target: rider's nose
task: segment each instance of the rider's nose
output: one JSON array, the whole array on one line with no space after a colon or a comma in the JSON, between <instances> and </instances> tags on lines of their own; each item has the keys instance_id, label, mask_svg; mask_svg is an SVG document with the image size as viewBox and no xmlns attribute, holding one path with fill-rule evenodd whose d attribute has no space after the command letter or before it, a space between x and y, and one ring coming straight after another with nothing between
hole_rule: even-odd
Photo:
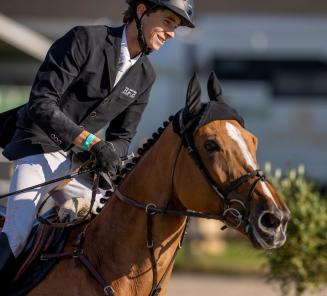
<instances>
[{"instance_id":1,"label":"rider's nose","mask_svg":"<svg viewBox=\"0 0 327 296\"><path fill-rule=\"evenodd\" d=\"M282 222L282 216L280 212L278 211L276 212L265 212L260 216L258 225L261 231L262 231L268 234L274 234L279 228Z\"/></svg>"}]
</instances>

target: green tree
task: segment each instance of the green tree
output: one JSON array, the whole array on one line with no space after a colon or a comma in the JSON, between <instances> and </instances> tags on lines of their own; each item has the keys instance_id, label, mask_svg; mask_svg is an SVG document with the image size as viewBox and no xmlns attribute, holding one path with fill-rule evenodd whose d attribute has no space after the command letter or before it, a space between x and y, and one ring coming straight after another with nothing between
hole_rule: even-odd
<instances>
[{"instance_id":1,"label":"green tree","mask_svg":"<svg viewBox=\"0 0 327 296\"><path fill-rule=\"evenodd\" d=\"M304 174L304 167L302 166L296 171L294 170L290 171L287 177L282 177L281 170L276 170L275 175L270 178L273 184L277 187L279 192L291 211L292 218L290 220L287 233L288 237L286 244L282 247L276 250L266 253L268 269L268 279L279 283L282 291L282 295L290 295L293 293L298 296L303 294L306 290L313 291L327 283L327 201L322 197L314 183L308 180Z\"/></svg>"}]
</instances>

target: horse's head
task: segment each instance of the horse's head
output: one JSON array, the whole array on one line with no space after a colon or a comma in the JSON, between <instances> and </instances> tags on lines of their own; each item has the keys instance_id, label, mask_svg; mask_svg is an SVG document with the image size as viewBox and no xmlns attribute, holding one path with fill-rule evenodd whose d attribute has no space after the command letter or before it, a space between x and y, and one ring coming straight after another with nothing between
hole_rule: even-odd
<instances>
[{"instance_id":1,"label":"horse's head","mask_svg":"<svg viewBox=\"0 0 327 296\"><path fill-rule=\"evenodd\" d=\"M181 150L176 166L174 181L174 186L177 197L185 208L195 211L221 215L221 219L229 226L237 229L249 237L254 246L267 249L279 247L283 245L286 239L286 229L290 214L288 209L269 182L265 179L265 175L259 168L256 159L257 138L244 128L243 120L236 111L227 105L223 100L221 88L215 75L211 74L208 83L208 90L210 102L205 104L201 103L201 90L196 74L191 80L188 88L186 106L174 121L174 130L182 137L184 149Z\"/></svg>"}]
</instances>

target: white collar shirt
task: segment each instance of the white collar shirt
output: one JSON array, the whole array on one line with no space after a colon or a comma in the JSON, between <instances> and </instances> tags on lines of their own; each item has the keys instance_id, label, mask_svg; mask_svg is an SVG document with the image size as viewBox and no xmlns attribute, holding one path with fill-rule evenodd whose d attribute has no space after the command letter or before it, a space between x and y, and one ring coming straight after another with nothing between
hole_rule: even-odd
<instances>
[{"instance_id":1,"label":"white collar shirt","mask_svg":"<svg viewBox=\"0 0 327 296\"><path fill-rule=\"evenodd\" d=\"M115 82L114 86L118 83L123 76L137 61L140 57L141 53L134 58L131 58L128 48L127 38L126 33L126 25L123 32L121 46L121 50L118 65L117 73Z\"/></svg>"}]
</instances>

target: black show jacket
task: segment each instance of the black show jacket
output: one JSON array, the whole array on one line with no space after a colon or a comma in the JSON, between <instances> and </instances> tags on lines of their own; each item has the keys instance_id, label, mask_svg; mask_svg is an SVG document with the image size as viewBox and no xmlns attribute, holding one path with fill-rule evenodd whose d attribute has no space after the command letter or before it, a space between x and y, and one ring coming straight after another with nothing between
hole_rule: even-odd
<instances>
[{"instance_id":1,"label":"black show jacket","mask_svg":"<svg viewBox=\"0 0 327 296\"><path fill-rule=\"evenodd\" d=\"M112 28L105 26L82 26L74 28L61 38L54 42L39 70L31 90L29 102L18 111L15 134L3 153L8 159L13 160L30 155L57 151L62 150L66 151L73 147L73 141L84 129L94 134L109 123L105 139L113 142L121 156L127 153L129 144L136 131L137 126L148 101L151 88L155 80L155 73L147 56L143 55L139 58L135 65L128 70L115 87L113 87L117 71L117 65L120 54L122 33L124 27Z\"/></svg>"}]
</instances>

